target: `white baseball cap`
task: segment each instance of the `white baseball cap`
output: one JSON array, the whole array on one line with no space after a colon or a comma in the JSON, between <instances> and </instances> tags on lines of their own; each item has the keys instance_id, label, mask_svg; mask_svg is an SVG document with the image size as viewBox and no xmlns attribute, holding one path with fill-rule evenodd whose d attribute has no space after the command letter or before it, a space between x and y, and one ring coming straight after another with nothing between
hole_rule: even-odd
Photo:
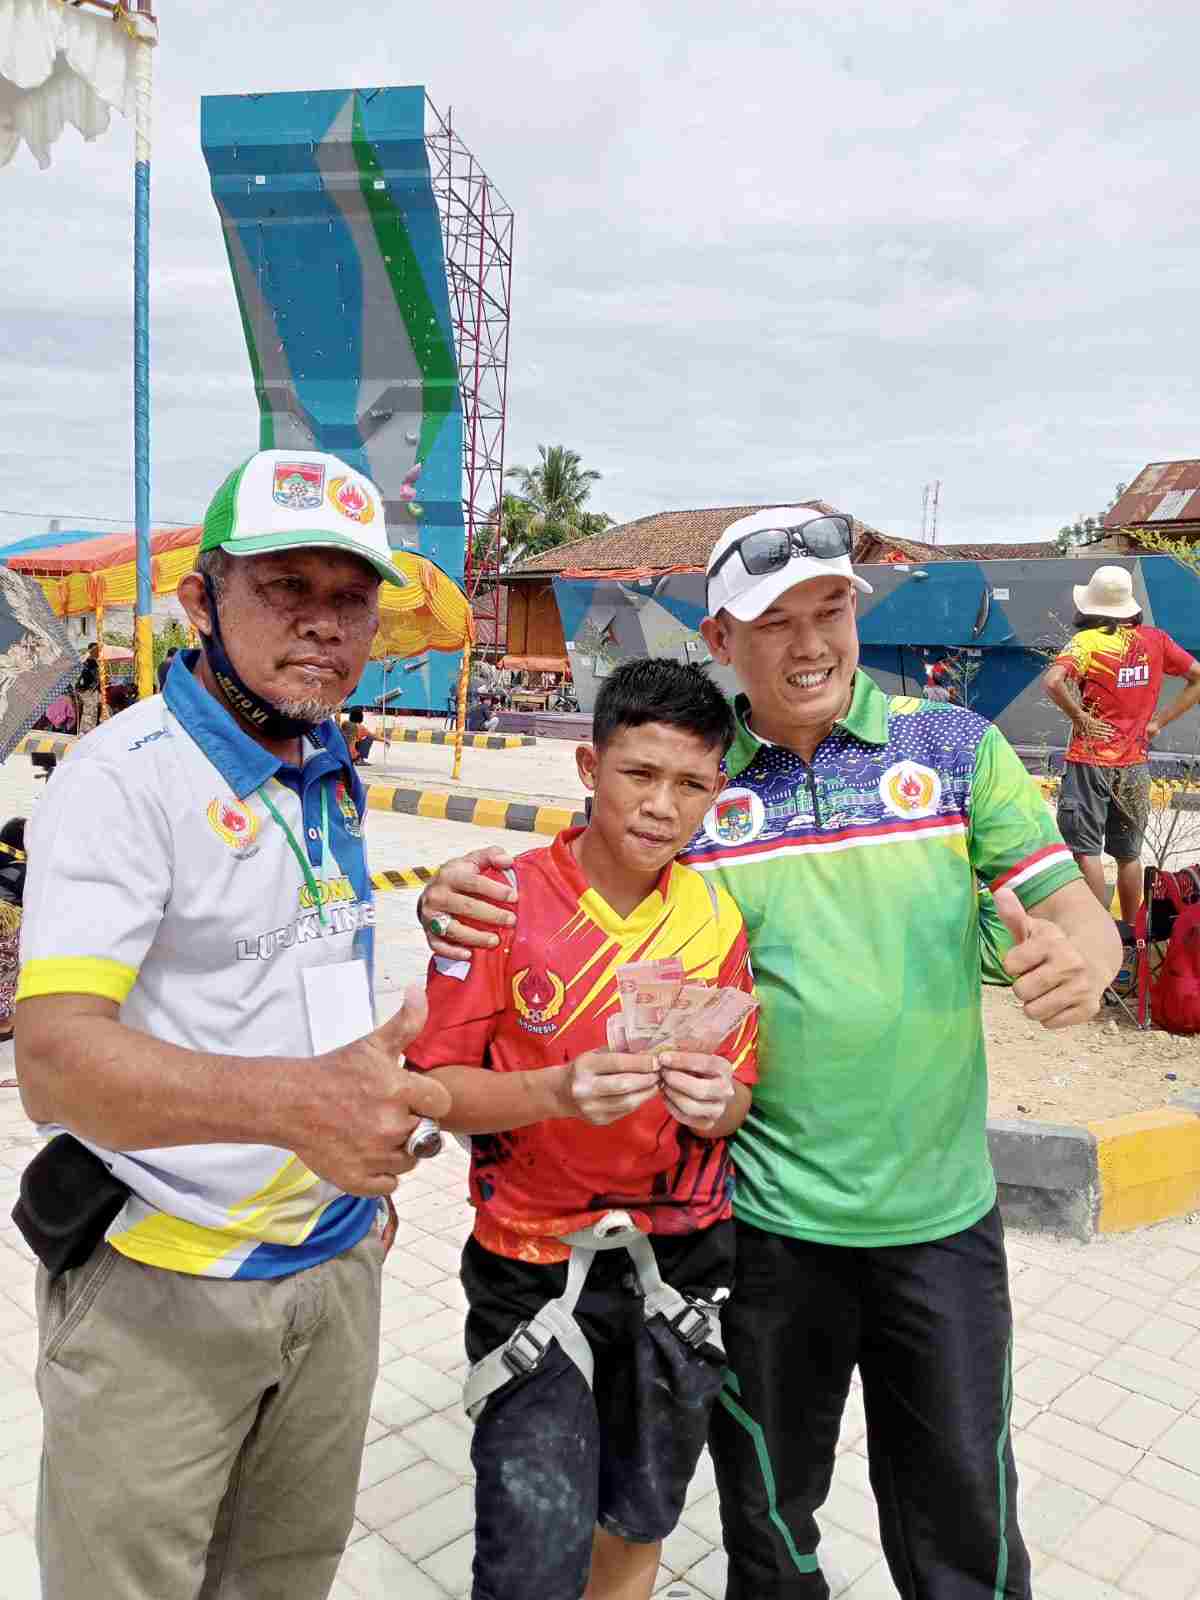
<instances>
[{"instance_id":1,"label":"white baseball cap","mask_svg":"<svg viewBox=\"0 0 1200 1600\"><path fill-rule=\"evenodd\" d=\"M793 549L787 562L776 570L757 576L750 573L737 553L722 562L722 557L746 535L761 531L799 529L827 521L834 515L849 529L851 520L839 513L826 514L808 507L770 507L734 521L723 533L711 553L706 570L710 575L708 583L708 611L713 617L724 608L740 622L758 618L784 591L816 578L845 577L860 592L871 594L873 588L853 571L849 553L824 559L802 554Z\"/></svg>"},{"instance_id":2,"label":"white baseball cap","mask_svg":"<svg viewBox=\"0 0 1200 1600\"><path fill-rule=\"evenodd\" d=\"M1101 616L1119 620L1130 618L1142 609L1133 592L1132 577L1126 569L1115 566L1102 566L1093 571L1087 585L1073 585L1073 599L1077 610L1080 614Z\"/></svg>"},{"instance_id":3,"label":"white baseball cap","mask_svg":"<svg viewBox=\"0 0 1200 1600\"><path fill-rule=\"evenodd\" d=\"M383 580L401 586L408 581L393 560L387 536L383 502L375 483L336 456L316 451L266 450L258 452L229 474L212 499L205 516L200 552L220 548L233 556L273 553L302 548L330 548L353 554L368 562Z\"/></svg>"}]
</instances>

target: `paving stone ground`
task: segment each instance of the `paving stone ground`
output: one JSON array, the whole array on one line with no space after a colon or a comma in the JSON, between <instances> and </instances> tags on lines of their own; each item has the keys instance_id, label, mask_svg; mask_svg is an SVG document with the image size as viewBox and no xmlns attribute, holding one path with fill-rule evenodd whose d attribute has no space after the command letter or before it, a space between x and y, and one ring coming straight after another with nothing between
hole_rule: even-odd
<instances>
[{"instance_id":1,"label":"paving stone ground","mask_svg":"<svg viewBox=\"0 0 1200 1600\"><path fill-rule=\"evenodd\" d=\"M1014 1418L1022 1523L1033 1553L1038 1600L1189 1600L1200 1595L1200 1227L1181 1221L1087 1246L1010 1233L1009 1250L1016 1321ZM469 1593L472 1515L469 1426L460 1409L463 1298L457 1275L459 1252L469 1226L463 1155L453 1148L404 1180L397 1198L401 1229L385 1271L382 1361L360 1482L357 1522L335 1586L334 1600L443 1600ZM6 1600L35 1600L39 1592L32 1537L41 1421L32 1377L36 1351L31 1260L9 1218L21 1170L38 1145L14 1090L0 1090L0 1591ZM855 1388L846 1413L832 1492L822 1517L822 1558L833 1592L853 1600L877 1600L895 1593L882 1561L868 1478L861 1398ZM675 1600L721 1600L725 1573L711 1468L705 1459L693 1484L681 1525L665 1546L659 1593ZM436 861L487 841L527 849L530 837L373 813L371 831L373 864L382 867ZM423 968L422 944L412 925L413 893L380 897L380 988L383 1001ZM11 762L0 770L0 814L29 811L33 793L26 764ZM12 1045L0 1047L0 1078L12 1073Z\"/></svg>"}]
</instances>

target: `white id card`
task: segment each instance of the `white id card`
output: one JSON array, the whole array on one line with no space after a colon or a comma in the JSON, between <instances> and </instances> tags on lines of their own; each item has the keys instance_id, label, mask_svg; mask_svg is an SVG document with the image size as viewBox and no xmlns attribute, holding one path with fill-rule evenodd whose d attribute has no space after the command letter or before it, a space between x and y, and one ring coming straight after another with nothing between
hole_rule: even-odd
<instances>
[{"instance_id":1,"label":"white id card","mask_svg":"<svg viewBox=\"0 0 1200 1600\"><path fill-rule=\"evenodd\" d=\"M301 970L313 1053L319 1055L341 1048L373 1032L375 1025L370 995L366 962L361 959Z\"/></svg>"}]
</instances>

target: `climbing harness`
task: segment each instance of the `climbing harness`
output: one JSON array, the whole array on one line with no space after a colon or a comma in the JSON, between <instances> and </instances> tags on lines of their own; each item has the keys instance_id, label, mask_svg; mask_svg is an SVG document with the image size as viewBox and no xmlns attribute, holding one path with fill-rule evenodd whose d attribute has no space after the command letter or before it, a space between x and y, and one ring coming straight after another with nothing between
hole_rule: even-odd
<instances>
[{"instance_id":1,"label":"climbing harness","mask_svg":"<svg viewBox=\"0 0 1200 1600\"><path fill-rule=\"evenodd\" d=\"M639 1230L624 1210L607 1213L591 1227L561 1236L570 1249L566 1286L563 1293L518 1327L501 1346L480 1359L471 1368L464 1384L463 1405L469 1417L476 1422L487 1400L515 1377L526 1376L538 1368L555 1340L592 1388L594 1362L590 1345L574 1314L597 1252L624 1247L632 1259L642 1293L645 1321L661 1314L674 1334L693 1351L706 1344L724 1355L717 1305L689 1298L663 1281L649 1236Z\"/></svg>"}]
</instances>

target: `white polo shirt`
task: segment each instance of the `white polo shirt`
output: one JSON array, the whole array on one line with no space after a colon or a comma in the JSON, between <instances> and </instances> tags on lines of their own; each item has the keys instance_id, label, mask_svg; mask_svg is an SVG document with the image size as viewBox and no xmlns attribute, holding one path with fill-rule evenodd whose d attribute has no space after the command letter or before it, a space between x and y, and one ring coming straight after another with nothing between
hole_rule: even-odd
<instances>
[{"instance_id":1,"label":"white polo shirt","mask_svg":"<svg viewBox=\"0 0 1200 1600\"><path fill-rule=\"evenodd\" d=\"M30 823L18 1000L61 993L94 994L119 1002L122 1023L165 1041L200 1052L253 1057L313 1055L301 974L307 967L373 958L374 906L362 835L365 795L334 723L319 726L302 769L284 765L249 737L191 674L198 652L177 656L162 694L130 708L83 739L52 777ZM211 1277L282 1277L347 1250L370 1228L378 1202L346 1195L311 1172L290 1152L263 1145L225 1144L114 1152L92 1145L133 1193L107 1235L115 1249L149 1265Z\"/></svg>"}]
</instances>

